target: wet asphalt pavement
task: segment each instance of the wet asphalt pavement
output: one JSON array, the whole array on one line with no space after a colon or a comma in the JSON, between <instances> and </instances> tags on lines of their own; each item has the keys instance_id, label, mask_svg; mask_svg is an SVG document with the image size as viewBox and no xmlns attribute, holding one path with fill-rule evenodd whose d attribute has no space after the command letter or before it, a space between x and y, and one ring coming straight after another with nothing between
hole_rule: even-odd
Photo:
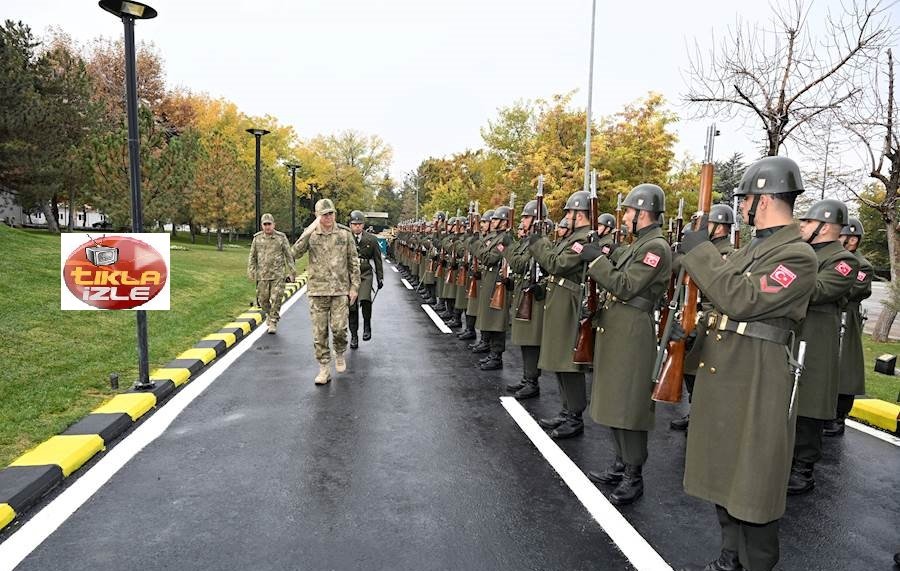
<instances>
[{"instance_id":1,"label":"wet asphalt pavement","mask_svg":"<svg viewBox=\"0 0 900 571\"><path fill-rule=\"evenodd\" d=\"M373 340L348 353L348 370L325 387L313 386L316 370L305 296L281 320L278 336L265 335L175 420L164 434L135 457L19 566L20 570L205 569L291 570L298 569L379 569L616 570L632 568L499 403L505 384L521 376L518 347L508 346L505 371L488 373L475 370L478 356L465 352L463 342L439 331L420 307L419 297L401 285L399 275L386 266L385 286L374 305ZM782 522L782 570L890 570L892 553L900 549L900 448L849 428L844 439L826 439L825 457L816 471L818 488L809 495L789 499L787 516ZM683 407L658 406L657 429L651 436L645 495L636 505L620 508L624 516L672 566L715 558L720 538L712 505L686 496L681 489L685 436L668 430L668 421L683 414ZM612 458L612 444L607 430L588 421L585 435L559 444L583 470L604 467ZM555 413L559 404L554 378L544 374L541 397L523 403L535 416Z\"/></svg>"}]
</instances>

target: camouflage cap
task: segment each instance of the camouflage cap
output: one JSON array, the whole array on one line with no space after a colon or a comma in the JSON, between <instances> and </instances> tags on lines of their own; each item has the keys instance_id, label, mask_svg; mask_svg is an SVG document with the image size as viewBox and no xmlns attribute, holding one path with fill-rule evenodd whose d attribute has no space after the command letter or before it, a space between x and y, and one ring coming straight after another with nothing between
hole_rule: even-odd
<instances>
[{"instance_id":1,"label":"camouflage cap","mask_svg":"<svg viewBox=\"0 0 900 571\"><path fill-rule=\"evenodd\" d=\"M274 218L272 214L268 213L264 213L261 217L261 224L270 223L274 224Z\"/></svg>"},{"instance_id":2,"label":"camouflage cap","mask_svg":"<svg viewBox=\"0 0 900 571\"><path fill-rule=\"evenodd\" d=\"M336 211L333 202L327 198L323 198L316 202L315 209L316 215L322 215L330 213L334 213Z\"/></svg>"}]
</instances>

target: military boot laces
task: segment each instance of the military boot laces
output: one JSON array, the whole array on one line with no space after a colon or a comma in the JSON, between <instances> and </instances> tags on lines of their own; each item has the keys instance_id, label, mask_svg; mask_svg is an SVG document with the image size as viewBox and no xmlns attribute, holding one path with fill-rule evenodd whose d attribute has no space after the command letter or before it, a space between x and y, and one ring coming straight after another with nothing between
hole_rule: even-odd
<instances>
[{"instance_id":1,"label":"military boot laces","mask_svg":"<svg viewBox=\"0 0 900 571\"><path fill-rule=\"evenodd\" d=\"M642 474L642 466L626 464L624 472L621 480L610 496L610 501L615 505L627 505L632 503L643 495L644 488Z\"/></svg>"},{"instance_id":2,"label":"military boot laces","mask_svg":"<svg viewBox=\"0 0 900 571\"><path fill-rule=\"evenodd\" d=\"M624 475L625 465L619 457L617 457L612 465L602 472L594 471L588 471L587 476L591 482L608 485L616 485L620 483Z\"/></svg>"}]
</instances>

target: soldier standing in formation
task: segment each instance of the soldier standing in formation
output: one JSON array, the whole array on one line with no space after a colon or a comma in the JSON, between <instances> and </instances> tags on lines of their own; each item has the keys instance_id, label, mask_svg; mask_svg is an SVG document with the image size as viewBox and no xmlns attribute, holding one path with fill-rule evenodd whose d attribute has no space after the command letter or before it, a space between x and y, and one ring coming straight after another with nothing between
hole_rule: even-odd
<instances>
[{"instance_id":1,"label":"soldier standing in formation","mask_svg":"<svg viewBox=\"0 0 900 571\"><path fill-rule=\"evenodd\" d=\"M579 304L582 287L584 264L579 255L588 239L591 230L590 197L587 191L579 191L571 194L564 207L566 221L572 232L555 244L539 234L531 234L528 239L530 252L538 263L549 273L542 325L538 368L556 373L563 408L556 417L538 419L542 427L550 430L549 435L555 439L570 438L583 433L584 427L582 416L586 403L585 368L573 362L573 350L577 328L581 315Z\"/></svg>"},{"instance_id":2,"label":"soldier standing in formation","mask_svg":"<svg viewBox=\"0 0 900 571\"><path fill-rule=\"evenodd\" d=\"M834 418L838 399L841 322L841 310L857 278L858 264L856 257L845 249L840 241L841 230L849 222L846 204L838 200L826 199L814 203L800 220L803 237L814 249L818 263L815 289L798 337L807 343L806 362L799 382L798 395L798 415L793 460L788 491L792 496L812 491L815 485L813 470L822 453L822 433L825 422Z\"/></svg>"},{"instance_id":3,"label":"soldier standing in formation","mask_svg":"<svg viewBox=\"0 0 900 571\"><path fill-rule=\"evenodd\" d=\"M711 242L705 224L696 232L686 232L681 245L683 268L697 285L712 308L700 321L704 328L687 442L684 488L687 494L715 503L722 534L720 558L704 566L688 566L686 570L723 570L748 568L754 571L770 571L779 559L778 525L785 509L796 415L792 343L816 287L816 256L811 247L805 243L792 216L794 202L803 189L799 167L786 157L766 157L748 167L735 194L742 198L741 217L757 230L752 242L725 259Z\"/></svg>"},{"instance_id":4,"label":"soldier standing in formation","mask_svg":"<svg viewBox=\"0 0 900 571\"><path fill-rule=\"evenodd\" d=\"M248 262L248 278L256 281L256 301L266 314L268 334L276 334L283 297L286 275L293 279L295 272L295 263L288 239L284 233L275 230L274 219L270 213L266 213L261 216L261 223L263 230L253 235Z\"/></svg>"},{"instance_id":5,"label":"soldier standing in formation","mask_svg":"<svg viewBox=\"0 0 900 571\"><path fill-rule=\"evenodd\" d=\"M591 415L596 423L611 427L616 454L613 464L604 472L587 472L593 482L616 486L609 500L618 506L632 503L643 494L642 468L647 459L648 431L653 428L655 416L654 403L651 398L655 373L653 369L654 361L644 357L657 351L656 329L653 313L666 290L671 269L671 250L661 231L661 215L665 210L664 193L660 187L650 184L641 184L632 189L623 202L625 209L623 221L634 237L633 242L611 256L615 250L612 244L591 243L583 248L580 259L590 263L588 274L606 293L595 336L594 360L595 364L591 401Z\"/></svg>"},{"instance_id":6,"label":"soldier standing in formation","mask_svg":"<svg viewBox=\"0 0 900 571\"><path fill-rule=\"evenodd\" d=\"M330 382L331 349L329 345L329 331L334 342L335 370L340 373L346 370L345 353L347 349L347 338L349 306L356 302L360 285L359 260L352 232L348 228L335 223L335 209L332 200L325 198L318 201L315 206L316 220L308 226L293 247L294 258L298 258L309 251L307 294L309 300L315 355L321 367L314 383L321 386Z\"/></svg>"},{"instance_id":7,"label":"soldier standing in formation","mask_svg":"<svg viewBox=\"0 0 900 571\"><path fill-rule=\"evenodd\" d=\"M489 287L483 278L483 242L488 239L491 219L495 210L489 209L481 215L478 232L474 237L471 244L471 254L473 258L472 266L475 283L474 294L468 297L466 313L473 318L472 325L472 337L465 338L475 338L474 332L477 328L477 320L479 313L481 295L485 287ZM477 342L466 345L473 353L486 353L490 351L490 346L482 334Z\"/></svg>"},{"instance_id":8,"label":"soldier standing in formation","mask_svg":"<svg viewBox=\"0 0 900 571\"><path fill-rule=\"evenodd\" d=\"M729 239L732 226L735 222L734 213L731 207L725 204L716 204L711 207L709 216L708 229L710 240L716 247L724 260L734 251ZM699 364L699 351L693 351L694 347L699 348L703 343L695 340L692 349L685 357L684 372L684 383L688 393L688 403L691 403L697 368ZM683 431L688 429L690 416L689 412L684 417L670 421L670 429ZM701 302L701 310L705 312L713 308L707 303ZM677 275L680 264L673 264L673 272ZM703 328L696 330L698 336L703 334Z\"/></svg>"},{"instance_id":9,"label":"soldier standing in formation","mask_svg":"<svg viewBox=\"0 0 900 571\"><path fill-rule=\"evenodd\" d=\"M372 306L374 296L373 292L383 288L383 265L381 251L376 237L363 229L365 221L365 216L360 210L353 210L350 215L350 228L352 232L359 259L360 277L360 286L358 299L349 307L350 349L358 348L358 337L359 311L361 306L363 321L363 341L371 340L371 328Z\"/></svg>"},{"instance_id":10,"label":"soldier standing in formation","mask_svg":"<svg viewBox=\"0 0 900 571\"><path fill-rule=\"evenodd\" d=\"M859 219L850 217L848 224L844 226L841 232L841 240L845 249L856 257L858 269L855 280L843 309L840 355L840 368L839 391L835 419L825 423L824 436L841 436L844 432L846 418L853 407L855 395L865 395L865 368L861 336L863 332L864 319L861 313L860 303L872 295L872 282L874 271L872 264L857 251L863 236L863 228Z\"/></svg>"},{"instance_id":11,"label":"soldier standing in formation","mask_svg":"<svg viewBox=\"0 0 900 571\"><path fill-rule=\"evenodd\" d=\"M478 314L475 327L482 332L482 341L487 345L488 355L479 362L480 370L495 370L503 368L502 356L505 351L506 337L509 315L509 296L503 292L501 305L497 306L495 292L497 288L508 289L508 265L503 255L513 241L509 231L512 219L512 209L507 206L499 206L492 214L490 225L490 232L484 241L481 250L480 262L483 266L481 287L478 298Z\"/></svg>"}]
</instances>

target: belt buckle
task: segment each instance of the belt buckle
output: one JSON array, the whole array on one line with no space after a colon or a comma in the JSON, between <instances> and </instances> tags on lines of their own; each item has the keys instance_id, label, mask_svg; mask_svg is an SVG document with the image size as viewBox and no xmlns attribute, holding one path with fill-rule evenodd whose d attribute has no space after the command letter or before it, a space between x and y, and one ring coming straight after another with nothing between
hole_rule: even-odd
<instances>
[{"instance_id":1,"label":"belt buckle","mask_svg":"<svg viewBox=\"0 0 900 571\"><path fill-rule=\"evenodd\" d=\"M560 277L557 285L562 286L564 285L565 278L561 277Z\"/></svg>"},{"instance_id":2,"label":"belt buckle","mask_svg":"<svg viewBox=\"0 0 900 571\"><path fill-rule=\"evenodd\" d=\"M740 335L744 335L748 324L747 322L740 322L737 327L735 331L737 333Z\"/></svg>"},{"instance_id":3,"label":"belt buckle","mask_svg":"<svg viewBox=\"0 0 900 571\"><path fill-rule=\"evenodd\" d=\"M727 324L729 320L728 316L726 315L721 315L721 317L717 320L718 322L718 330L725 330Z\"/></svg>"}]
</instances>

